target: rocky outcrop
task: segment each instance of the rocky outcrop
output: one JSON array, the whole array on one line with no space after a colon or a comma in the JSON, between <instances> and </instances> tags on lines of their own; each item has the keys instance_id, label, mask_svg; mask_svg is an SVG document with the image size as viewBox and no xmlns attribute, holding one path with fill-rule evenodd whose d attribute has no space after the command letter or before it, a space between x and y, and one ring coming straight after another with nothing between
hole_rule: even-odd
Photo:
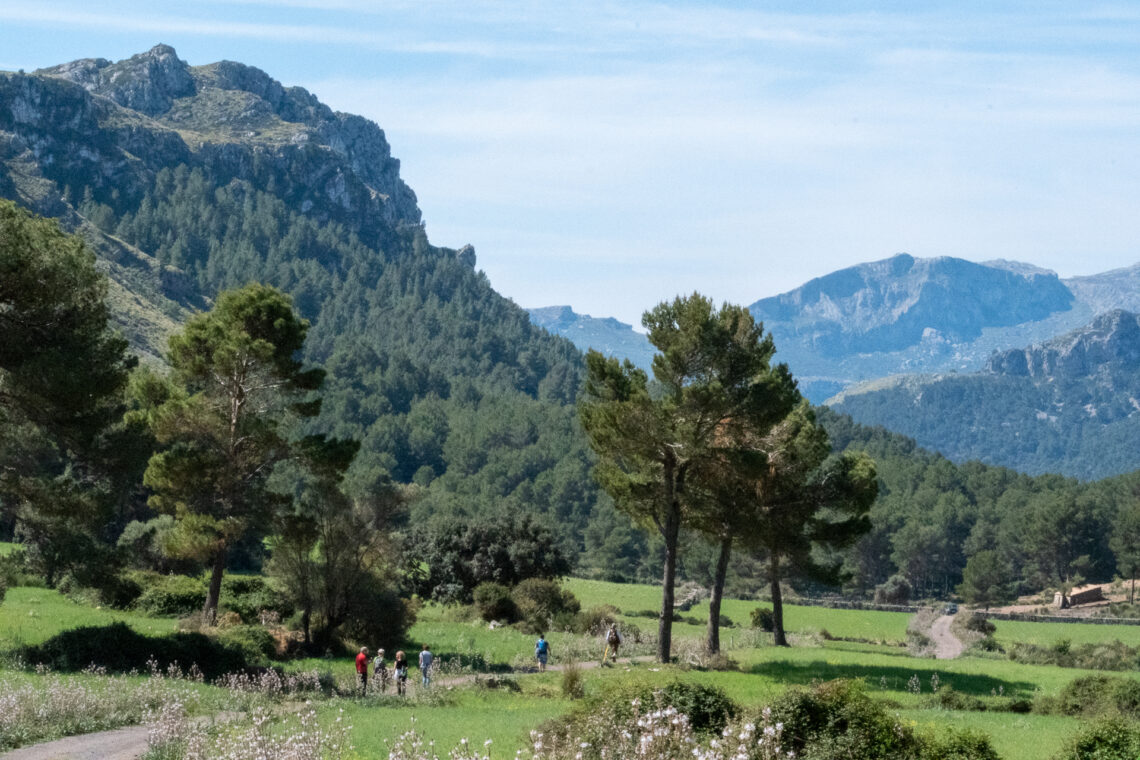
<instances>
[{"instance_id":1,"label":"rocky outcrop","mask_svg":"<svg viewBox=\"0 0 1140 760\"><path fill-rule=\"evenodd\" d=\"M888 259L845 269L814 280L789 293L756 302L749 308L774 334L779 346L782 337L806 342L823 355L839 357L846 354L900 351L934 338L964 341L978 337L985 328L1013 325L1041 319L1071 307L1074 297L1054 273L1013 268L1006 264L988 266L950 257L918 259L904 253Z\"/></svg>"},{"instance_id":2,"label":"rocky outcrop","mask_svg":"<svg viewBox=\"0 0 1140 760\"><path fill-rule=\"evenodd\" d=\"M35 72L56 77L79 84L88 91L107 98L124 107L151 116L161 115L170 109L175 99L193 95L197 91L187 63L179 59L173 47L160 44L146 52L114 64L104 59L84 59Z\"/></svg>"},{"instance_id":3,"label":"rocky outcrop","mask_svg":"<svg viewBox=\"0 0 1140 760\"><path fill-rule=\"evenodd\" d=\"M987 371L994 374L1036 378L1059 377L1078 379L1124 371L1140 370L1140 315L1120 310L1114 310L1096 318L1090 325L1029 348L1008 350L995 354L988 363Z\"/></svg>"}]
</instances>

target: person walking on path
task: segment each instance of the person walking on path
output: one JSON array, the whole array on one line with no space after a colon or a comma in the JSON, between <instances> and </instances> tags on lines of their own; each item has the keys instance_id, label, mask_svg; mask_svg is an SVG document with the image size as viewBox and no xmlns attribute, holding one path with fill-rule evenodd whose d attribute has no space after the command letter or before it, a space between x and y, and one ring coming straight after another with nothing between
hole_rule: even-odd
<instances>
[{"instance_id":1,"label":"person walking on path","mask_svg":"<svg viewBox=\"0 0 1140 760\"><path fill-rule=\"evenodd\" d=\"M618 652L622 639L616 627L616 623L612 623L606 635L606 647L602 659L603 665L611 652L613 661L616 662L618 656Z\"/></svg>"},{"instance_id":2,"label":"person walking on path","mask_svg":"<svg viewBox=\"0 0 1140 760\"><path fill-rule=\"evenodd\" d=\"M406 687L408 672L408 661L405 653L401 649L395 654L394 664L397 692L401 696L406 694Z\"/></svg>"},{"instance_id":3,"label":"person walking on path","mask_svg":"<svg viewBox=\"0 0 1140 760\"><path fill-rule=\"evenodd\" d=\"M362 697L366 695L367 686L369 662L367 647L361 647L355 661L357 676L357 681L360 689L360 693Z\"/></svg>"},{"instance_id":4,"label":"person walking on path","mask_svg":"<svg viewBox=\"0 0 1140 760\"><path fill-rule=\"evenodd\" d=\"M419 656L419 665L422 675L422 684L425 688L430 685L431 668L433 663L434 657L427 644L424 644Z\"/></svg>"},{"instance_id":5,"label":"person walking on path","mask_svg":"<svg viewBox=\"0 0 1140 760\"><path fill-rule=\"evenodd\" d=\"M535 645L535 657L538 663L538 668L539 672L545 672L550 650L548 642L544 639L544 634L540 634L539 638Z\"/></svg>"},{"instance_id":6,"label":"person walking on path","mask_svg":"<svg viewBox=\"0 0 1140 760\"><path fill-rule=\"evenodd\" d=\"M389 674L387 666L384 659L385 649L379 648L373 663L373 673L374 679L378 682L381 693L385 693L389 678Z\"/></svg>"}]
</instances>

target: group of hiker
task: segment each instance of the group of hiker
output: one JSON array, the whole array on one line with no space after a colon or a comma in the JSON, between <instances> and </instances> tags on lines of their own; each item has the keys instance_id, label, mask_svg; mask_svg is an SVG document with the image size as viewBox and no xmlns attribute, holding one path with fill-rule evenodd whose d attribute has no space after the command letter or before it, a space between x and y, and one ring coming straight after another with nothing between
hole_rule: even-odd
<instances>
[{"instance_id":1,"label":"group of hiker","mask_svg":"<svg viewBox=\"0 0 1140 760\"><path fill-rule=\"evenodd\" d=\"M375 658L369 663L369 647L362 647L355 659L358 686L362 696L367 694L370 666L374 683L378 683L380 692L385 694L392 675L385 660L385 649L378 649ZM405 652L401 650L396 652L392 665L396 684L396 695L405 695L409 665ZM602 664L608 660L616 662L622 638L615 624L611 624L605 636L605 648L603 652ZM424 687L430 686L433 665L435 658L428 645L424 644L419 655L418 666L421 673L421 682ZM540 634L535 644L535 656L539 672L544 672L551 653L551 648L544 634Z\"/></svg>"},{"instance_id":2,"label":"group of hiker","mask_svg":"<svg viewBox=\"0 0 1140 760\"><path fill-rule=\"evenodd\" d=\"M385 650L380 648L370 664L369 659L369 650L366 646L361 648L355 660L358 686L362 696L366 694L369 677L369 669L371 665L374 682L379 684L380 693L385 693L393 674L395 679L397 695L405 695L408 676L408 658L403 650L396 651L391 673L385 658ZM434 656L428 644L424 644L419 655L418 665L421 673L422 685L426 687L430 685Z\"/></svg>"}]
</instances>

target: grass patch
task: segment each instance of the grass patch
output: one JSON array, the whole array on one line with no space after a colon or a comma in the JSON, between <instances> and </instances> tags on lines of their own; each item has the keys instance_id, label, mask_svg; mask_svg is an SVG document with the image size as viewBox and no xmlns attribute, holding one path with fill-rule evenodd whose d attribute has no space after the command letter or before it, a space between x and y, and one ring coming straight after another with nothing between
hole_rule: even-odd
<instances>
[{"instance_id":1,"label":"grass patch","mask_svg":"<svg viewBox=\"0 0 1140 760\"><path fill-rule=\"evenodd\" d=\"M1140 647L1140 626L1122 625L1108 625L1084 623L1058 623L994 620L995 630L994 637L1003 645L1011 645L1018 642L1035 644L1042 646L1051 646L1060 640L1069 639L1073 645L1088 644L1098 644L1120 641L1132 647Z\"/></svg>"},{"instance_id":2,"label":"grass patch","mask_svg":"<svg viewBox=\"0 0 1140 760\"><path fill-rule=\"evenodd\" d=\"M75 602L54 590L40 588L18 587L8 590L4 603L0 605L0 651L39 644L64 631L81 627L109 625L116 622L125 623L138 633L159 637L174 632L177 622L170 618L153 618L123 611L87 606Z\"/></svg>"},{"instance_id":3,"label":"grass patch","mask_svg":"<svg viewBox=\"0 0 1140 760\"><path fill-rule=\"evenodd\" d=\"M427 705L411 700L401 704L391 699L378 705L363 701L356 702L338 700L321 706L323 721L333 722L344 708L343 720L353 727L352 739L359 757L387 757L386 739L391 742L413 727L427 740L435 742L436 752L443 756L466 737L475 748L481 748L487 739L491 739L491 757L512 757L515 749L530 747L529 732L542 723L560 715L569 709L570 703L555 694L553 689L537 689L528 681L522 693L465 689L452 691L444 704Z\"/></svg>"},{"instance_id":4,"label":"grass patch","mask_svg":"<svg viewBox=\"0 0 1140 760\"><path fill-rule=\"evenodd\" d=\"M6 556L16 549L19 548L20 544L8 542L0 542L0 557Z\"/></svg>"},{"instance_id":5,"label":"grass patch","mask_svg":"<svg viewBox=\"0 0 1140 760\"><path fill-rule=\"evenodd\" d=\"M1059 716L1025 715L1016 715L1008 713L969 713L943 710L904 710L899 713L900 718L918 728L937 731L952 728L960 730L972 729L989 735L993 746L1002 760L1040 760L1053 757L1066 741L1080 729L1082 722L1075 718Z\"/></svg>"},{"instance_id":6,"label":"grass patch","mask_svg":"<svg viewBox=\"0 0 1140 760\"><path fill-rule=\"evenodd\" d=\"M905 642L907 624L911 616L907 613L864 610L845 610L784 604L785 629L789 632L815 634L825 629L835 637L862 639L871 642ZM568 579L563 584L578 597L584 608L605 604L615 605L624 612L659 609L661 601L660 587L646 584L621 584L596 580ZM741 627L748 627L752 610L762 604L770 607L770 603L751 600L725 599L720 612ZM705 632L703 624L708 618L708 602L701 602L682 615L701 621L700 625L674 624L673 631L676 638L704 638ZM633 622L644 631L656 631L656 619L623 616L624 620ZM731 649L732 629L722 629L722 641Z\"/></svg>"}]
</instances>

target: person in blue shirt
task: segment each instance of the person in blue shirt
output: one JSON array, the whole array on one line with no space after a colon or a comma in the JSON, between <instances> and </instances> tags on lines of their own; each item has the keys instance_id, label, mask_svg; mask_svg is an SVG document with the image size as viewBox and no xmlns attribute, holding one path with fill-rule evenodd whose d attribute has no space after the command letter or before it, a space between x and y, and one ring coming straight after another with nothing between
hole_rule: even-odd
<instances>
[{"instance_id":1,"label":"person in blue shirt","mask_svg":"<svg viewBox=\"0 0 1140 760\"><path fill-rule=\"evenodd\" d=\"M545 671L550 651L549 645L542 634L541 633L535 645L535 656L538 663L538 668L541 673Z\"/></svg>"}]
</instances>

